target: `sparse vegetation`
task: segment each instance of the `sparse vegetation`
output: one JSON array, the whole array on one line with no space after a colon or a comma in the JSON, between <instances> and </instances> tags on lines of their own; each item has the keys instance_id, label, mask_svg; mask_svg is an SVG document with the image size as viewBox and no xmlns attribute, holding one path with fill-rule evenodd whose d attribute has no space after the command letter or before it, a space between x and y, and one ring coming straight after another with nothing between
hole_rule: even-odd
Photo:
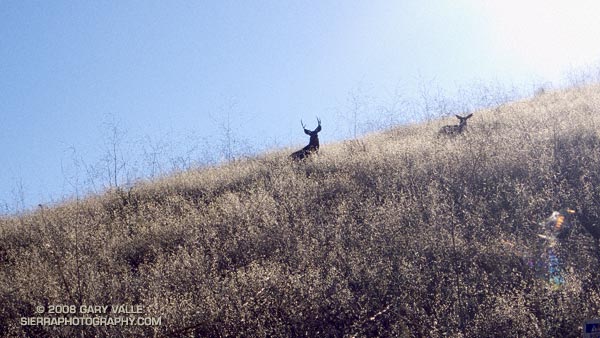
<instances>
[{"instance_id":1,"label":"sparse vegetation","mask_svg":"<svg viewBox=\"0 0 600 338\"><path fill-rule=\"evenodd\" d=\"M323 145L319 155L302 162L290 161L287 151L229 163L218 167L182 172L150 182L140 182L129 189L115 188L102 194L0 220L0 334L9 337L45 336L178 337L518 337L580 337L583 320L600 316L600 86L590 86L558 92L547 91L531 99L477 112L465 132L452 138L436 138L437 132L448 120L405 126L364 137L360 142ZM142 304L146 316L162 317L162 326L77 327L20 326L19 317L35 316L35 306L53 304L84 305ZM565 285L554 288L528 260L540 256L539 222L559 207L575 208L574 224L555 249L565 269Z\"/></svg>"}]
</instances>

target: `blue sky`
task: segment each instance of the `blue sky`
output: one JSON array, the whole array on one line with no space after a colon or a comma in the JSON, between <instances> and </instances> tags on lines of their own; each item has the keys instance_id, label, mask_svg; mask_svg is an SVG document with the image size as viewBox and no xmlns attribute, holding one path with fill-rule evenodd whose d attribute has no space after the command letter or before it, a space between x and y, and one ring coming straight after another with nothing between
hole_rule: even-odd
<instances>
[{"instance_id":1,"label":"blue sky","mask_svg":"<svg viewBox=\"0 0 600 338\"><path fill-rule=\"evenodd\" d=\"M458 0L412 1L24 1L0 0L0 133L2 168L0 172L0 212L10 212L91 190L100 191L107 183L106 155L110 152L112 127L117 126L119 163L127 163L120 172L119 182L168 171L195 162L223 160L224 134L228 124L237 153L284 147L298 147L307 142L298 120L314 127L317 114L323 122L322 144L351 136L346 118L353 107L353 97L365 102L360 121L377 120L376 108L402 96L403 101L418 98L424 87L441 88L449 95L474 83L530 87L547 82L560 83L566 72L599 62L600 8L594 1L513 0L495 1ZM414 107L392 111L397 122L411 120Z\"/></svg>"}]
</instances>

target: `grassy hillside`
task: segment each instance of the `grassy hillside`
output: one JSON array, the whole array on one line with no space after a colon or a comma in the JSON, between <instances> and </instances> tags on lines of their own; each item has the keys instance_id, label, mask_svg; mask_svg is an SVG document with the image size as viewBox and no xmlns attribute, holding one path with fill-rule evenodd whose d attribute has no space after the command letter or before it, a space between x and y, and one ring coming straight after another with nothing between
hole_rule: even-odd
<instances>
[{"instance_id":1,"label":"grassy hillside","mask_svg":"<svg viewBox=\"0 0 600 338\"><path fill-rule=\"evenodd\" d=\"M455 123L456 118L398 128L353 141L321 146L321 154L304 163L291 163L284 151L208 169L188 172L96 196L0 220L0 335L13 337L28 336L283 337L359 337L368 336L437 337L579 337L583 320L600 316L600 87L588 87L560 92L547 92L534 98L475 113L465 134L453 138L437 137L436 132L444 124ZM78 327L20 326L20 318L36 316L36 306L61 305L143 305L143 316L161 317L161 326L102 326ZM577 209L570 230L562 235L556 250L566 282L562 286L552 285L544 274L544 240L538 237L541 220L562 207ZM323 132L335 127L324 123Z\"/></svg>"}]
</instances>

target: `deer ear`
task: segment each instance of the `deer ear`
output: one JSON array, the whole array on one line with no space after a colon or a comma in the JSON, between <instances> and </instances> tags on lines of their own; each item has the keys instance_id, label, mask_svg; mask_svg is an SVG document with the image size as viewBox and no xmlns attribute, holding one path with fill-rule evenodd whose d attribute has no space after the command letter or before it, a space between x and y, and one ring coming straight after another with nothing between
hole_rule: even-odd
<instances>
[{"instance_id":1,"label":"deer ear","mask_svg":"<svg viewBox=\"0 0 600 338\"><path fill-rule=\"evenodd\" d=\"M455 117L459 119L462 119L462 117L456 114Z\"/></svg>"},{"instance_id":2,"label":"deer ear","mask_svg":"<svg viewBox=\"0 0 600 338\"><path fill-rule=\"evenodd\" d=\"M473 116L472 112L470 115L469 113L469 115L464 118L467 119Z\"/></svg>"}]
</instances>

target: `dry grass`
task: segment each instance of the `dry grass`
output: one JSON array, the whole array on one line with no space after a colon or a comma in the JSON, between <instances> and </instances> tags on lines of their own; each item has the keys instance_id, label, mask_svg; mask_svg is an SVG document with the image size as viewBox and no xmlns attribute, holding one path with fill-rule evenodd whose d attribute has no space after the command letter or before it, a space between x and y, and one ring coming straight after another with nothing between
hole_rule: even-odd
<instances>
[{"instance_id":1,"label":"dry grass","mask_svg":"<svg viewBox=\"0 0 600 338\"><path fill-rule=\"evenodd\" d=\"M320 155L302 163L290 163L287 152L277 152L204 170L188 172L50 208L0 220L0 334L7 336L185 336L189 337L386 336L544 337L555 336L580 336L583 320L600 316L600 110L600 87L593 86L559 92L546 92L534 98L475 113L467 133L454 138L436 136L441 125L456 123L454 118L398 128L357 140L322 146ZM143 304L146 316L162 316L161 327L68 327L20 326L19 317L33 316L35 306L53 304ZM557 249L565 271L566 285L553 288L536 268L528 266L528 259L540 256L544 245L537 236L540 220L564 205L578 210L572 226Z\"/></svg>"}]
</instances>

